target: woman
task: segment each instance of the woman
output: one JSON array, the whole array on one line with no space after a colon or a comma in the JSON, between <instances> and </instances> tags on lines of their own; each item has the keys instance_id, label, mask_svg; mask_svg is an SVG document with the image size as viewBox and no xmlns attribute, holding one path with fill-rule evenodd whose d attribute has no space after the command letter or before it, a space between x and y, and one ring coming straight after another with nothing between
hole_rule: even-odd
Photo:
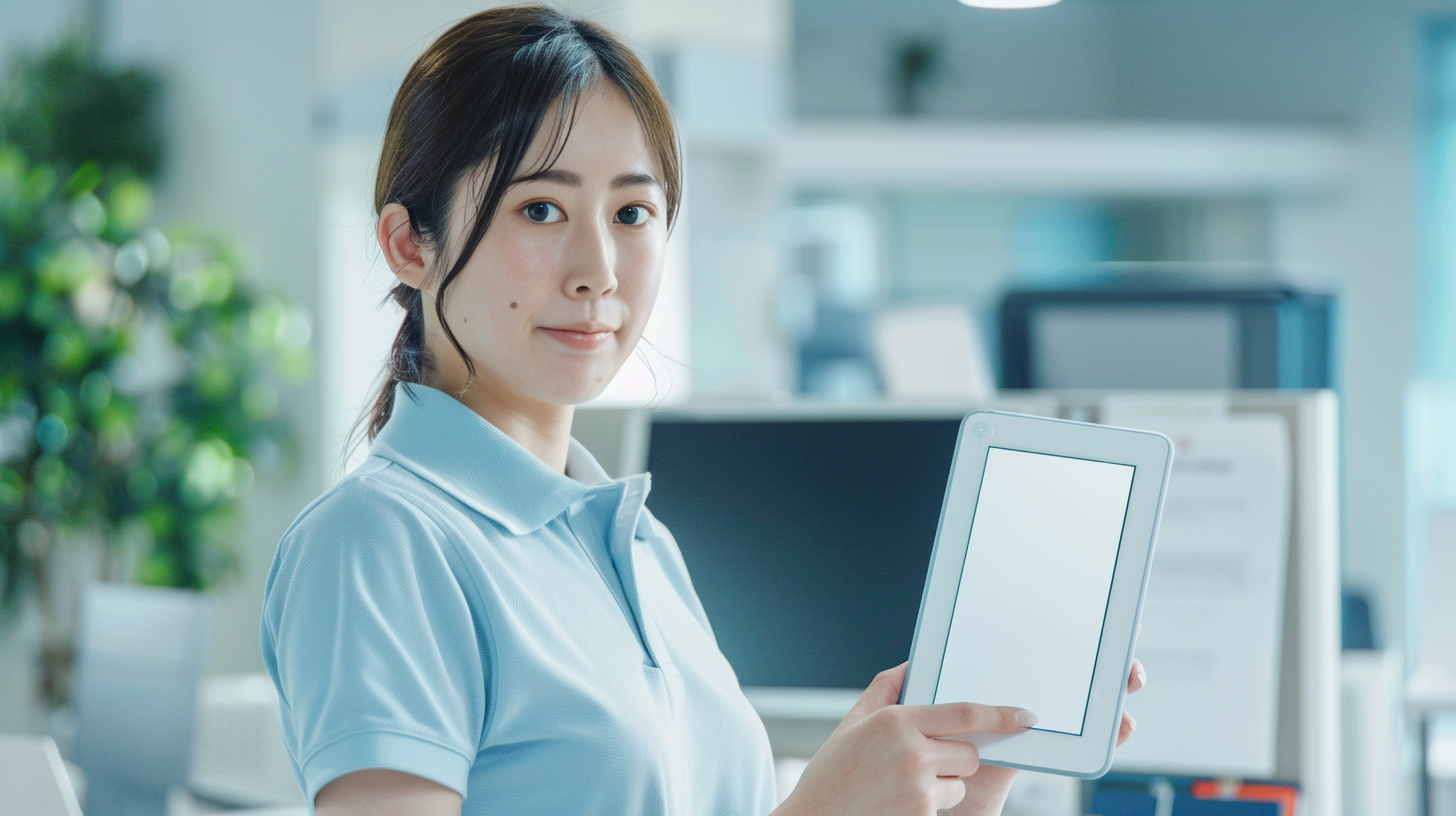
<instances>
[{"instance_id":1,"label":"woman","mask_svg":"<svg viewBox=\"0 0 1456 816\"><path fill-rule=\"evenodd\" d=\"M631 51L599 27L540 6L485 11L459 22L424 52L404 81L390 113L376 187L379 244L398 282L393 293L406 312L369 425L370 459L303 511L283 538L268 581L262 636L265 661L280 693L285 737L301 786L320 814L764 814L774 808L773 771L766 734L717 647L671 536L646 512L647 476L610 481L588 452L569 437L574 405L599 394L638 343L660 283L666 239L680 200L679 160L670 112L656 85ZM903 665L878 675L808 768L778 814L998 812L1015 772L979 765L972 745L934 738L976 731L1015 733L1036 722L1030 711L967 704L898 706Z\"/></svg>"}]
</instances>

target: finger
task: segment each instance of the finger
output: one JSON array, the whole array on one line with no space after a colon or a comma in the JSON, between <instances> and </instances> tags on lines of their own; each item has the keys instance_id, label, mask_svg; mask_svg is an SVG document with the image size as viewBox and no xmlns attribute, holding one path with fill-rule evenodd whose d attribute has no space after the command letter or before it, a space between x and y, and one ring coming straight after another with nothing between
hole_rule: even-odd
<instances>
[{"instance_id":1,"label":"finger","mask_svg":"<svg viewBox=\"0 0 1456 816\"><path fill-rule=\"evenodd\" d=\"M844 720L844 724L849 725L857 722L875 711L898 703L908 663L903 663L898 666L879 673L860 696Z\"/></svg>"},{"instance_id":2,"label":"finger","mask_svg":"<svg viewBox=\"0 0 1456 816\"><path fill-rule=\"evenodd\" d=\"M1123 712L1117 741L1117 745L1120 746L1126 742L1132 735L1136 728L1136 721L1127 713Z\"/></svg>"},{"instance_id":3,"label":"finger","mask_svg":"<svg viewBox=\"0 0 1456 816\"><path fill-rule=\"evenodd\" d=\"M948 810L957 806L965 799L966 789L964 781L957 777L946 777L933 780L930 790L932 805L936 811Z\"/></svg>"},{"instance_id":4,"label":"finger","mask_svg":"<svg viewBox=\"0 0 1456 816\"><path fill-rule=\"evenodd\" d=\"M1018 733L1035 724L1037 719L1033 713L1014 706L990 706L973 703L948 703L936 705L906 706L912 722L924 735L933 737L962 735L972 733Z\"/></svg>"},{"instance_id":5,"label":"finger","mask_svg":"<svg viewBox=\"0 0 1456 816\"><path fill-rule=\"evenodd\" d=\"M1146 685L1147 678L1145 669L1139 660L1134 658L1132 662L1131 669L1128 680L1127 689L1129 693L1137 692Z\"/></svg>"},{"instance_id":6,"label":"finger","mask_svg":"<svg viewBox=\"0 0 1456 816\"><path fill-rule=\"evenodd\" d=\"M926 767L939 777L965 777L976 773L980 766L978 749L971 744L957 740L933 739L925 749Z\"/></svg>"}]
</instances>

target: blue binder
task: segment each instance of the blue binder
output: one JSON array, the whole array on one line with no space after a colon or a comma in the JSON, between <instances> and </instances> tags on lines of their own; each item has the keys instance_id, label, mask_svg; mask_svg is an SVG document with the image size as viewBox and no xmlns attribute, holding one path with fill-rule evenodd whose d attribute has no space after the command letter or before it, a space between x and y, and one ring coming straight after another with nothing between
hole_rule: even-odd
<instances>
[{"instance_id":1,"label":"blue binder","mask_svg":"<svg viewBox=\"0 0 1456 816\"><path fill-rule=\"evenodd\" d=\"M1279 816L1279 803L1194 798L1190 795L1180 793L1174 798L1173 816ZM1094 816L1156 816L1156 800L1151 794L1129 791L1098 791L1093 795L1089 812Z\"/></svg>"}]
</instances>

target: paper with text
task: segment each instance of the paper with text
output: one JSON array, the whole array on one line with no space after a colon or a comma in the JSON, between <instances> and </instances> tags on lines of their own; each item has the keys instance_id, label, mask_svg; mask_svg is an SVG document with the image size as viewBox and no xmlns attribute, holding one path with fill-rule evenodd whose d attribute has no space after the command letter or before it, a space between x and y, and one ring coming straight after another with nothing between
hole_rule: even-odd
<instances>
[{"instance_id":1,"label":"paper with text","mask_svg":"<svg viewBox=\"0 0 1456 816\"><path fill-rule=\"evenodd\" d=\"M1142 618L1143 629L1135 652L1148 671L1148 688L1127 699L1126 709L1139 723L1135 736L1115 753L1114 771L1269 777L1274 774L1280 651L1292 495L1290 443L1286 422L1276 415L1235 415L1219 420L1161 420L1146 414L1124 418L1104 407L1103 422L1163 432L1174 441L1175 458Z\"/></svg>"}]
</instances>

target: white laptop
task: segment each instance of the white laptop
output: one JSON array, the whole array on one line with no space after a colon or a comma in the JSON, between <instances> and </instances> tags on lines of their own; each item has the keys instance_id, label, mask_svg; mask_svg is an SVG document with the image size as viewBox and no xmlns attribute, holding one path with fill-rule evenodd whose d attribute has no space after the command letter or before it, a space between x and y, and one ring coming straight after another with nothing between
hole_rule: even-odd
<instances>
[{"instance_id":1,"label":"white laptop","mask_svg":"<svg viewBox=\"0 0 1456 816\"><path fill-rule=\"evenodd\" d=\"M0 813L16 816L81 816L81 809L62 759L53 740L48 737L0 735Z\"/></svg>"}]
</instances>

